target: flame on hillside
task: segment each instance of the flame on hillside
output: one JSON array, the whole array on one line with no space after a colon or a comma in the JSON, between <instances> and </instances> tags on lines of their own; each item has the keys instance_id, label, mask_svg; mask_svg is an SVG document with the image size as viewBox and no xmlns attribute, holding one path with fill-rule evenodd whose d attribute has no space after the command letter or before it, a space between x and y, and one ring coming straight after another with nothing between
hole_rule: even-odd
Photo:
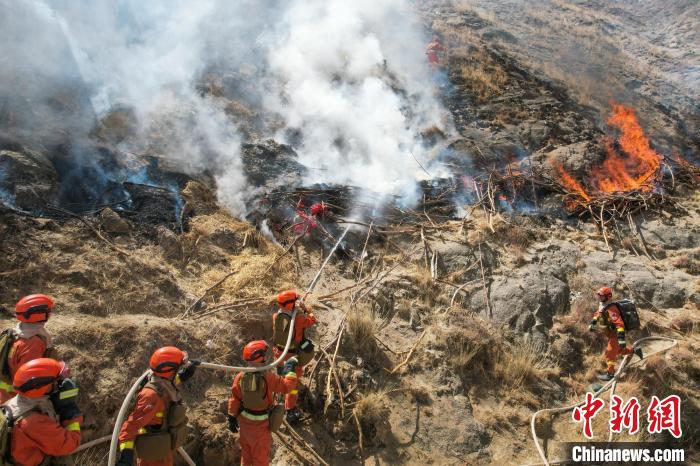
<instances>
[{"instance_id":1,"label":"flame on hillside","mask_svg":"<svg viewBox=\"0 0 700 466\"><path fill-rule=\"evenodd\" d=\"M620 129L620 135L618 139L606 138L605 144L606 150L606 156L603 162L592 170L586 182L586 188L561 166L557 167L560 176L559 181L570 192L588 200L597 195L609 193L621 193L633 191L650 192L653 188L655 179L660 171L662 156L651 148L650 143L636 117L634 110L619 104L613 104L613 111L607 123Z\"/></svg>"}]
</instances>

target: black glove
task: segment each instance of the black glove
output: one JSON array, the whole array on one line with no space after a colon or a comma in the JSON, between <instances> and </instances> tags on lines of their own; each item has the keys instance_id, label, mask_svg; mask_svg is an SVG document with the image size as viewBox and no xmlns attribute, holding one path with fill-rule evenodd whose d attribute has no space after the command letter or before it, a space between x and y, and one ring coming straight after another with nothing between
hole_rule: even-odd
<instances>
[{"instance_id":1,"label":"black glove","mask_svg":"<svg viewBox=\"0 0 700 466\"><path fill-rule=\"evenodd\" d=\"M179 378L182 383L190 379L194 374L197 368L202 362L198 360L190 360L190 363L185 367L181 369L178 373Z\"/></svg>"},{"instance_id":2,"label":"black glove","mask_svg":"<svg viewBox=\"0 0 700 466\"><path fill-rule=\"evenodd\" d=\"M239 429L237 418L237 417L227 414L228 428L229 431L233 433L237 433Z\"/></svg>"},{"instance_id":3,"label":"black glove","mask_svg":"<svg viewBox=\"0 0 700 466\"><path fill-rule=\"evenodd\" d=\"M287 374L291 372L294 372L298 364L298 361L296 357L292 357L286 361L283 367L283 374Z\"/></svg>"},{"instance_id":4,"label":"black glove","mask_svg":"<svg viewBox=\"0 0 700 466\"><path fill-rule=\"evenodd\" d=\"M617 337L618 343L621 349L625 349L626 347L625 333L624 330L619 330L618 328L617 333Z\"/></svg>"},{"instance_id":5,"label":"black glove","mask_svg":"<svg viewBox=\"0 0 700 466\"><path fill-rule=\"evenodd\" d=\"M588 328L591 332L595 331L597 326L597 320L593 319L595 320L592 320Z\"/></svg>"},{"instance_id":6,"label":"black glove","mask_svg":"<svg viewBox=\"0 0 700 466\"><path fill-rule=\"evenodd\" d=\"M57 390L51 393L50 398L56 412L62 421L73 419L82 415L82 413L76 403L76 399L79 391L77 384L72 380L67 378L60 382Z\"/></svg>"},{"instance_id":7,"label":"black glove","mask_svg":"<svg viewBox=\"0 0 700 466\"><path fill-rule=\"evenodd\" d=\"M306 353L315 351L314 350L314 345L312 341L308 339L303 339L300 345L300 347L301 351Z\"/></svg>"},{"instance_id":8,"label":"black glove","mask_svg":"<svg viewBox=\"0 0 700 466\"><path fill-rule=\"evenodd\" d=\"M134 450L130 448L122 450L118 461L115 466L132 466L134 461Z\"/></svg>"}]
</instances>

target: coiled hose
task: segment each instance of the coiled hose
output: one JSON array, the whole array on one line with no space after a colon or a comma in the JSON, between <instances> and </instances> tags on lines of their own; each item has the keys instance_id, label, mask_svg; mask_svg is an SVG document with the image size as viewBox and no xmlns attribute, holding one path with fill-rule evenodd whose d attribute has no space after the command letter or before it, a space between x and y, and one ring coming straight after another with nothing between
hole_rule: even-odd
<instances>
[{"instance_id":1,"label":"coiled hose","mask_svg":"<svg viewBox=\"0 0 700 466\"><path fill-rule=\"evenodd\" d=\"M119 432L126 416L131 401L143 382L151 373L150 369L144 372L136 381L127 394L123 402L117 417L111 437L111 441L108 462L108 466L115 466L117 458ZM228 371L245 372L255 372L266 371L275 368L284 358L288 352L294 332L295 317L297 313L297 308L292 313L287 339L284 350L276 360L265 366L257 367L242 367L232 366L203 362L198 367ZM348 225L338 239L315 276L307 289L302 299L305 299L317 284L323 270L351 227ZM181 447L178 451L185 461L192 466L197 466Z\"/></svg>"},{"instance_id":2,"label":"coiled hose","mask_svg":"<svg viewBox=\"0 0 700 466\"><path fill-rule=\"evenodd\" d=\"M556 413L569 411L585 403L585 400L572 405L555 408L545 408L536 412L532 415L530 425L532 438L539 454L543 462L537 464L542 464L546 466L550 466L550 464L536 434L535 424L537 416L545 412L549 412ZM610 399L611 403L618 380L618 377L626 367L632 355L631 354L624 357L613 379L609 381L594 393L594 397L610 389ZM666 337L656 336L646 337L636 341L633 346L633 349L638 347L642 342L649 341L668 341L673 343L667 347L649 354L645 355L645 359L652 355L667 351L674 347L678 344L678 340ZM609 430L608 442L612 441L613 432ZM558 461L554 462L554 464L561 463ZM634 364L639 363L637 360Z\"/></svg>"}]
</instances>

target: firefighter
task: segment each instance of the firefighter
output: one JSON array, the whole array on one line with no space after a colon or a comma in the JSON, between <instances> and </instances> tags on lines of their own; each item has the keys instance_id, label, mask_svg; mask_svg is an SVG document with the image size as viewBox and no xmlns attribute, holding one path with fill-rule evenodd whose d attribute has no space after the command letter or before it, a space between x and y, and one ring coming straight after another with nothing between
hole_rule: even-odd
<instances>
[{"instance_id":1,"label":"firefighter","mask_svg":"<svg viewBox=\"0 0 700 466\"><path fill-rule=\"evenodd\" d=\"M195 360L189 360L187 353L175 347L169 346L157 349L150 358L150 368L152 372L138 395L133 412L122 426L119 436L120 457L117 466L131 466L136 456L138 466L173 466L173 452L185 443L187 431L187 421L186 410L179 391L179 385L191 378L200 362Z\"/></svg>"},{"instance_id":2,"label":"firefighter","mask_svg":"<svg viewBox=\"0 0 700 466\"><path fill-rule=\"evenodd\" d=\"M51 464L72 464L71 458L59 458L69 455L80 445L81 439L80 427L83 420L81 412L75 401L79 390L74 382L67 378L67 369L64 363L48 358L37 358L19 367L13 379L13 385L17 395L2 405L6 414L13 422L11 433L10 448L12 463L19 466L35 466L46 463L47 457L55 457Z\"/></svg>"},{"instance_id":3,"label":"firefighter","mask_svg":"<svg viewBox=\"0 0 700 466\"><path fill-rule=\"evenodd\" d=\"M285 361L292 357L297 356L298 364L295 369L296 375L300 378L303 371L303 366L313 358L314 345L305 335L305 330L316 324L316 318L303 301L299 301L298 311L295 319L294 332L289 349L285 357ZM276 360L285 349L292 312L297 306L297 302L301 296L294 290L287 290L280 293L277 298L279 308L273 315L273 352ZM301 414L297 408L298 389L294 388L285 397L286 420L294 424L300 420ZM281 369L283 361L279 363Z\"/></svg>"},{"instance_id":4,"label":"firefighter","mask_svg":"<svg viewBox=\"0 0 700 466\"><path fill-rule=\"evenodd\" d=\"M427 45L426 50L426 54L428 59L428 63L431 68L437 68L440 66L440 62L439 53L446 50L440 40L438 36L433 36L432 41Z\"/></svg>"},{"instance_id":5,"label":"firefighter","mask_svg":"<svg viewBox=\"0 0 700 466\"><path fill-rule=\"evenodd\" d=\"M297 359L292 357L285 362L283 368L284 377L268 371L238 373L234 379L228 404L227 417L229 430L234 433L240 431L239 440L241 448L241 466L265 466L269 464L269 457L272 439L271 432L277 430L282 422L283 411L281 406L275 407L274 398L275 393L287 394L296 389L298 382L296 368L298 363ZM251 366L265 366L269 345L263 340L249 342L243 349L243 358Z\"/></svg>"},{"instance_id":6,"label":"firefighter","mask_svg":"<svg viewBox=\"0 0 700 466\"><path fill-rule=\"evenodd\" d=\"M614 379L616 361L618 357L634 353L641 359L643 358L643 353L641 348L633 348L627 347L626 343L625 326L618 305L612 301L612 289L606 286L601 288L596 292L600 303L598 309L594 314L589 326L589 330L593 332L598 325L603 325L606 329L608 340L605 356L607 364L607 372L599 375L598 379L602 381L608 381Z\"/></svg>"},{"instance_id":7,"label":"firefighter","mask_svg":"<svg viewBox=\"0 0 700 466\"><path fill-rule=\"evenodd\" d=\"M51 337L45 328L45 324L50 316L55 302L48 296L41 294L33 294L22 298L15 305L15 316L19 322L9 335L13 339L7 343L11 345L7 354L6 362L7 374L0 378L0 403L4 403L15 395L11 383L18 368L31 360L48 356L51 342Z\"/></svg>"}]
</instances>

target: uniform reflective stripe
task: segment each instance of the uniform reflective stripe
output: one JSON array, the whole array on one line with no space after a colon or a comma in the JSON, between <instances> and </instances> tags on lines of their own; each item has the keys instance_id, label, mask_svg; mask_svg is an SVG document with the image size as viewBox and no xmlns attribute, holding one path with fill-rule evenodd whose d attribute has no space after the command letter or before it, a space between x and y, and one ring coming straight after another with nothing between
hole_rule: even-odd
<instances>
[{"instance_id":1,"label":"uniform reflective stripe","mask_svg":"<svg viewBox=\"0 0 700 466\"><path fill-rule=\"evenodd\" d=\"M69 431L80 431L80 423L78 422L74 422L67 425L66 428Z\"/></svg>"},{"instance_id":2,"label":"uniform reflective stripe","mask_svg":"<svg viewBox=\"0 0 700 466\"><path fill-rule=\"evenodd\" d=\"M267 413L258 415L249 413L244 410L239 414L246 418L250 420L259 421L268 419L269 415Z\"/></svg>"},{"instance_id":3,"label":"uniform reflective stripe","mask_svg":"<svg viewBox=\"0 0 700 466\"><path fill-rule=\"evenodd\" d=\"M14 387L10 384L7 383L3 381L0 381L0 389L1 389L9 393L14 393Z\"/></svg>"},{"instance_id":4,"label":"uniform reflective stripe","mask_svg":"<svg viewBox=\"0 0 700 466\"><path fill-rule=\"evenodd\" d=\"M125 441L121 443L120 442L119 449L121 450L130 449L134 449L134 441L132 440L128 441Z\"/></svg>"},{"instance_id":5,"label":"uniform reflective stripe","mask_svg":"<svg viewBox=\"0 0 700 466\"><path fill-rule=\"evenodd\" d=\"M294 389L296 390L292 390L291 389L290 394L294 395L298 394L298 390Z\"/></svg>"},{"instance_id":6,"label":"uniform reflective stripe","mask_svg":"<svg viewBox=\"0 0 700 466\"><path fill-rule=\"evenodd\" d=\"M301 344L301 349L304 349L311 343L307 340L305 341Z\"/></svg>"},{"instance_id":7,"label":"uniform reflective stripe","mask_svg":"<svg viewBox=\"0 0 700 466\"><path fill-rule=\"evenodd\" d=\"M60 399L65 399L77 396L79 390L80 389L76 388L75 389L71 389L66 391L60 392Z\"/></svg>"},{"instance_id":8,"label":"uniform reflective stripe","mask_svg":"<svg viewBox=\"0 0 700 466\"><path fill-rule=\"evenodd\" d=\"M155 416L158 418L163 418L164 416L164 412L156 412Z\"/></svg>"},{"instance_id":9,"label":"uniform reflective stripe","mask_svg":"<svg viewBox=\"0 0 700 466\"><path fill-rule=\"evenodd\" d=\"M286 378L295 379L297 378L297 376L295 372L288 372L285 376Z\"/></svg>"}]
</instances>

